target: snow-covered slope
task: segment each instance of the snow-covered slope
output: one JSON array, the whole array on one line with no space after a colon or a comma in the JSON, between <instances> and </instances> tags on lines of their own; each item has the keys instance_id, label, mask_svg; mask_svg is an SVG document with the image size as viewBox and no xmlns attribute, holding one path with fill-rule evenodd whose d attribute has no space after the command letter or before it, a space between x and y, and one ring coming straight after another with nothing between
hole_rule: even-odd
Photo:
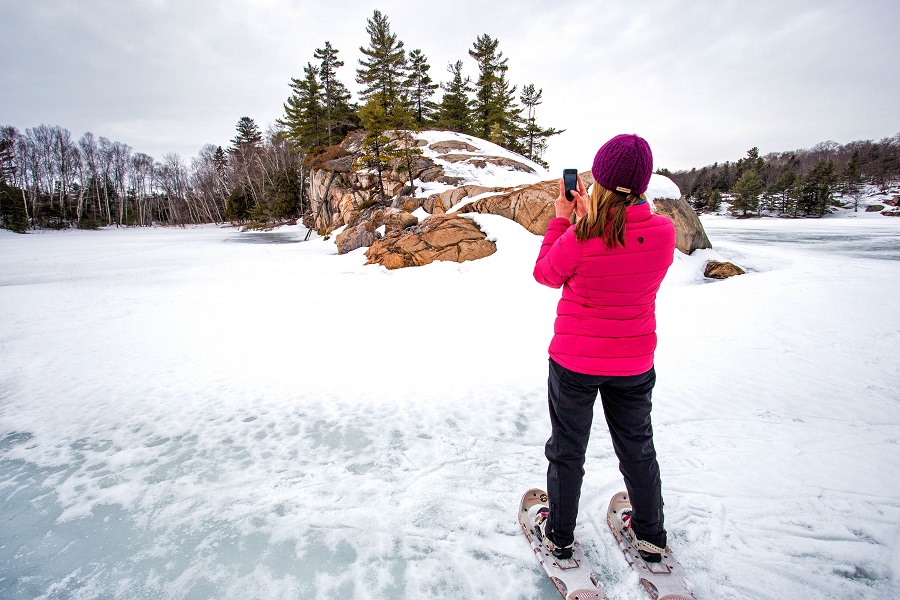
<instances>
[{"instance_id":1,"label":"snow-covered slope","mask_svg":"<svg viewBox=\"0 0 900 600\"><path fill-rule=\"evenodd\" d=\"M455 184L416 181L418 196L427 196L463 185L479 185L487 187L513 187L533 184L553 177L540 165L524 157L485 140L464 134L448 131L427 130L415 133L415 137L426 142L421 148L425 157L430 159L443 168L446 176L459 179ZM493 158L498 158L517 163L525 168L516 168L509 164L492 164L489 160ZM441 143L449 142L457 147L451 148L441 148Z\"/></svg>"},{"instance_id":2,"label":"snow-covered slope","mask_svg":"<svg viewBox=\"0 0 900 600\"><path fill-rule=\"evenodd\" d=\"M531 272L541 239L501 216L472 215L498 244L498 253L480 261L391 271L364 264L362 249L338 257L332 243L306 237L301 226L250 235L216 227L17 235L0 231L0 531L0 596L7 598L323 599L341 597L384 599L558 598L515 522L521 492L544 481L543 445L549 434L546 400L546 356L559 292L535 284ZM680 257L669 273L657 301L659 339L653 419L666 499L666 527L701 600L879 599L900 595L900 463L896 460L900 423L896 354L900 333L878 301L900 293L897 230L871 220L741 221L712 219L705 223L719 254L751 269L747 275L712 284L697 278L699 256ZM608 591L615 600L647 600L605 526L606 502L623 485L603 422L597 418L590 447L577 533Z\"/></svg>"}]
</instances>

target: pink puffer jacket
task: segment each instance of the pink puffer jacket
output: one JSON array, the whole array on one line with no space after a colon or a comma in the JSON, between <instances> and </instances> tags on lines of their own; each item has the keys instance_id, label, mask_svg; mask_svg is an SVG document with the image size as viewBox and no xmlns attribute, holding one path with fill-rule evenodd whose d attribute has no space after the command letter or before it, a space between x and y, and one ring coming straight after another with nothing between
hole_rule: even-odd
<instances>
[{"instance_id":1,"label":"pink puffer jacket","mask_svg":"<svg viewBox=\"0 0 900 600\"><path fill-rule=\"evenodd\" d=\"M550 221L534 270L534 277L539 283L555 288L563 287L549 353L556 362L572 371L592 375L638 375L653 367L656 344L655 298L660 285L673 260L675 244L675 228L669 219L651 212L647 202L627 207L626 220L626 245L611 250L606 248L599 237L580 242L576 239L574 228L566 219L557 218Z\"/></svg>"}]
</instances>

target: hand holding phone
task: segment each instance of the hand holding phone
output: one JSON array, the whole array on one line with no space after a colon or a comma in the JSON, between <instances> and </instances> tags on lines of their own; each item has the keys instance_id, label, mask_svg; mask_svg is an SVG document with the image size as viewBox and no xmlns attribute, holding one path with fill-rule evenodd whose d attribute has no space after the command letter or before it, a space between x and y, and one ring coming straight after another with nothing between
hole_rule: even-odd
<instances>
[{"instance_id":1,"label":"hand holding phone","mask_svg":"<svg viewBox=\"0 0 900 600\"><path fill-rule=\"evenodd\" d=\"M568 201L573 201L574 197L571 192L578 190L578 174L577 169L564 169L563 174L565 196Z\"/></svg>"}]
</instances>

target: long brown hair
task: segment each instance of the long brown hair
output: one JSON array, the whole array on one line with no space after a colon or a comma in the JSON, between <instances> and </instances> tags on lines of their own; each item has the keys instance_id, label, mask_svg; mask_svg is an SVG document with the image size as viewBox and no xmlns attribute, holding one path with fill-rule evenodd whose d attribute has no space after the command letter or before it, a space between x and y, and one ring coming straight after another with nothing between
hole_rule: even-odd
<instances>
[{"instance_id":1,"label":"long brown hair","mask_svg":"<svg viewBox=\"0 0 900 600\"><path fill-rule=\"evenodd\" d=\"M576 237L580 242L595 237L602 237L604 245L609 249L625 245L625 227L626 207L645 199L645 195L636 195L607 189L595 183L591 191L586 214L578 222L575 229Z\"/></svg>"}]
</instances>

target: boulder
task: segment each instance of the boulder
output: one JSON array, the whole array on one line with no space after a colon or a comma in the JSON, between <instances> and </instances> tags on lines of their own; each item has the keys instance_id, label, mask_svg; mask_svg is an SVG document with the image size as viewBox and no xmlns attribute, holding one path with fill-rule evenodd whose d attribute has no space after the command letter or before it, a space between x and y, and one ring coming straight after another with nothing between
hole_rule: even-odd
<instances>
[{"instance_id":1,"label":"boulder","mask_svg":"<svg viewBox=\"0 0 900 600\"><path fill-rule=\"evenodd\" d=\"M882 211L885 207L884 205L876 204L871 204L873 205L868 205L865 212L878 212Z\"/></svg>"},{"instance_id":2,"label":"boulder","mask_svg":"<svg viewBox=\"0 0 900 600\"><path fill-rule=\"evenodd\" d=\"M367 264L380 264L389 269L424 265L439 260L461 262L483 258L496 252L496 244L486 239L486 235L473 220L453 214L432 216L411 229L393 232L374 242L366 253L368 260Z\"/></svg>"},{"instance_id":3,"label":"boulder","mask_svg":"<svg viewBox=\"0 0 900 600\"><path fill-rule=\"evenodd\" d=\"M900 206L900 196L895 196L891 199L883 201L889 206L896 207Z\"/></svg>"},{"instance_id":4,"label":"boulder","mask_svg":"<svg viewBox=\"0 0 900 600\"><path fill-rule=\"evenodd\" d=\"M436 142L427 147L432 150L441 154L445 154L454 151L458 151L477 152L477 148L461 140L448 140Z\"/></svg>"},{"instance_id":5,"label":"boulder","mask_svg":"<svg viewBox=\"0 0 900 600\"><path fill-rule=\"evenodd\" d=\"M438 165L434 165L423 170L419 173L418 178L424 182L432 182L441 180L445 175L444 169Z\"/></svg>"},{"instance_id":6,"label":"boulder","mask_svg":"<svg viewBox=\"0 0 900 600\"><path fill-rule=\"evenodd\" d=\"M421 207L423 201L421 198L417 198L410 196L401 195L392 201L391 208L397 209L411 213Z\"/></svg>"},{"instance_id":7,"label":"boulder","mask_svg":"<svg viewBox=\"0 0 900 600\"><path fill-rule=\"evenodd\" d=\"M667 217L673 221L676 231L676 247L685 254L689 254L698 249L713 248L696 213L684 198L675 199L669 198L658 198L653 201L656 212Z\"/></svg>"},{"instance_id":8,"label":"boulder","mask_svg":"<svg viewBox=\"0 0 900 600\"><path fill-rule=\"evenodd\" d=\"M895 217L900 217L900 210L895 210L893 211L887 211L880 213L884 216Z\"/></svg>"},{"instance_id":9,"label":"boulder","mask_svg":"<svg viewBox=\"0 0 900 600\"><path fill-rule=\"evenodd\" d=\"M354 164L355 157L354 155L350 155L326 161L323 168L329 171L346 172L351 172Z\"/></svg>"},{"instance_id":10,"label":"boulder","mask_svg":"<svg viewBox=\"0 0 900 600\"><path fill-rule=\"evenodd\" d=\"M371 222L364 222L352 227L348 226L341 233L337 235L335 242L338 250L338 254L345 254L359 248L370 246L375 242L375 228L371 227Z\"/></svg>"},{"instance_id":11,"label":"boulder","mask_svg":"<svg viewBox=\"0 0 900 600\"><path fill-rule=\"evenodd\" d=\"M725 279L733 276L745 274L745 271L732 263L728 262L708 261L704 271L704 276L708 278L719 279Z\"/></svg>"},{"instance_id":12,"label":"boulder","mask_svg":"<svg viewBox=\"0 0 900 600\"><path fill-rule=\"evenodd\" d=\"M418 224L418 218L408 212L396 209L392 209L385 214L383 220L386 234L393 232L398 231L414 226Z\"/></svg>"},{"instance_id":13,"label":"boulder","mask_svg":"<svg viewBox=\"0 0 900 600\"><path fill-rule=\"evenodd\" d=\"M487 187L476 185L467 185L447 190L440 193L429 196L422 204L423 208L428 212L432 214L442 214L448 211L452 207L464 199L480 195L488 192L501 191L507 190L508 188Z\"/></svg>"},{"instance_id":14,"label":"boulder","mask_svg":"<svg viewBox=\"0 0 900 600\"><path fill-rule=\"evenodd\" d=\"M555 210L554 203L559 191L558 181L554 180L535 184L501 194L480 199L459 208L459 213L469 213L473 212L500 215L515 221L536 235L544 235L550 220L555 217Z\"/></svg>"}]
</instances>

